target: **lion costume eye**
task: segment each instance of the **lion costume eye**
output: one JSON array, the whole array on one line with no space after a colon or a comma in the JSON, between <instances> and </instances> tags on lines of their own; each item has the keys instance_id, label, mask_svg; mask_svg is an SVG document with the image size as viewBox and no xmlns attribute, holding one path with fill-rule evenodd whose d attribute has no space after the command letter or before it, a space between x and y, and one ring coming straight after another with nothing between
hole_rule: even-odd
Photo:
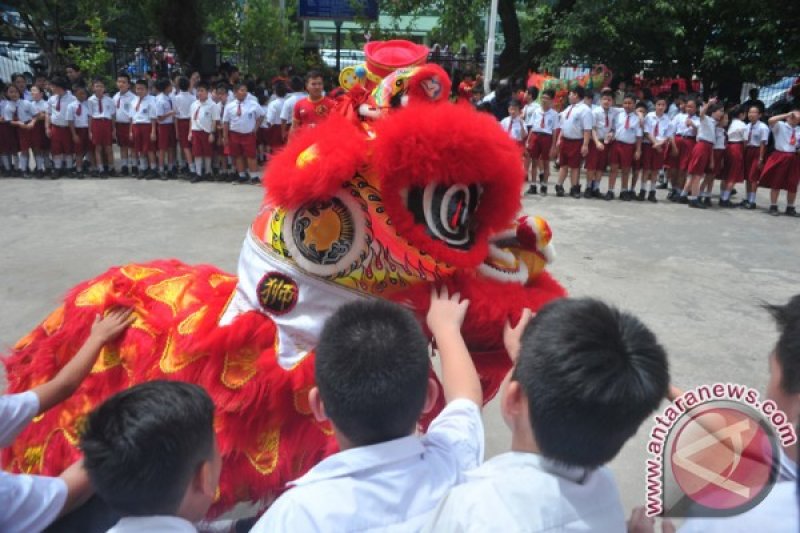
<instances>
[{"instance_id":1,"label":"lion costume eye","mask_svg":"<svg viewBox=\"0 0 800 533\"><path fill-rule=\"evenodd\" d=\"M423 188L415 187L408 190L407 199L407 207L414 217L416 223L424 225L429 235L448 244L452 247L464 249L469 248L472 243L472 221L479 202L481 191L480 187L474 184L470 185L458 184L449 186L432 183Z\"/></svg>"}]
</instances>

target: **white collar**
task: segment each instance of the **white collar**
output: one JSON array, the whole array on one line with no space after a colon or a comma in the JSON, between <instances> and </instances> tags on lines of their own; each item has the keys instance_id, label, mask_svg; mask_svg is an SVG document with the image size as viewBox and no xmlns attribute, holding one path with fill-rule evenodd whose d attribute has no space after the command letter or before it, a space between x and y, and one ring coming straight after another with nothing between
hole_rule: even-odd
<instances>
[{"instance_id":1,"label":"white collar","mask_svg":"<svg viewBox=\"0 0 800 533\"><path fill-rule=\"evenodd\" d=\"M158 515L154 516L123 517L108 533L117 533L138 532L145 531L157 533L195 533L198 531L192 523L182 518L175 516Z\"/></svg>"},{"instance_id":2,"label":"white collar","mask_svg":"<svg viewBox=\"0 0 800 533\"><path fill-rule=\"evenodd\" d=\"M594 470L576 466L567 465L547 458L537 453L511 451L494 457L486 461L483 465L489 470L519 469L523 465L567 480L573 483L580 484L585 483Z\"/></svg>"},{"instance_id":3,"label":"white collar","mask_svg":"<svg viewBox=\"0 0 800 533\"><path fill-rule=\"evenodd\" d=\"M354 448L337 453L325 459L300 478L289 483L290 486L299 486L336 478L346 477L356 473L399 462L424 454L425 449L417 436L408 436L382 443Z\"/></svg>"}]
</instances>

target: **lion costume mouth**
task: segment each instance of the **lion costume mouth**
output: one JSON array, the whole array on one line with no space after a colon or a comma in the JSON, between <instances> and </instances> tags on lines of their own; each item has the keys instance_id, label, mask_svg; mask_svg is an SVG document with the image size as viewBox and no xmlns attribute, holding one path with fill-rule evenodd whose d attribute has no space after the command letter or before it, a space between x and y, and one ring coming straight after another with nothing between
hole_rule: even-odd
<instances>
[{"instance_id":1,"label":"lion costume mouth","mask_svg":"<svg viewBox=\"0 0 800 533\"><path fill-rule=\"evenodd\" d=\"M552 234L549 227L545 221L538 217L526 217L519 218L516 229L509 229L499 233L490 238L487 257L477 270L482 274L499 281L514 283L525 284L537 276L556 256L551 242Z\"/></svg>"}]
</instances>

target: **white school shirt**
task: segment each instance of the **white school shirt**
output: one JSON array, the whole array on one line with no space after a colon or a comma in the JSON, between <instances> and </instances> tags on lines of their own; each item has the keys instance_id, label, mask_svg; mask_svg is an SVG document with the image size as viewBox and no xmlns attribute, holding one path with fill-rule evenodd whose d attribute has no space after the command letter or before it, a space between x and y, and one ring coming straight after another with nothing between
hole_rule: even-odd
<instances>
[{"instance_id":1,"label":"white school shirt","mask_svg":"<svg viewBox=\"0 0 800 533\"><path fill-rule=\"evenodd\" d=\"M521 115L526 128L530 130L533 125L533 118L534 114L537 110L541 110L541 105L535 102L530 102L529 104L525 105L522 111Z\"/></svg>"},{"instance_id":2,"label":"white school shirt","mask_svg":"<svg viewBox=\"0 0 800 533\"><path fill-rule=\"evenodd\" d=\"M267 112L269 111L269 107L268 104L265 104L260 106L262 111L262 116L265 117L260 126L260 128L268 129L270 126L269 122L266 120Z\"/></svg>"},{"instance_id":3,"label":"white school shirt","mask_svg":"<svg viewBox=\"0 0 800 533\"><path fill-rule=\"evenodd\" d=\"M142 98L136 97L131 106L131 112L132 122L135 124L148 124L157 118L157 110L156 99L152 96L148 94Z\"/></svg>"},{"instance_id":4,"label":"white school shirt","mask_svg":"<svg viewBox=\"0 0 800 533\"><path fill-rule=\"evenodd\" d=\"M67 496L67 485L62 479L42 476L24 475L13 474L0 470L0 531L7 533L23 533L42 530L55 520L63 507ZM11 444L20 431L36 416L40 406L38 397L32 390L23 393L0 396L0 447L5 447Z\"/></svg>"},{"instance_id":5,"label":"white school shirt","mask_svg":"<svg viewBox=\"0 0 800 533\"><path fill-rule=\"evenodd\" d=\"M49 109L49 105L47 99L43 99L36 101L31 101L31 105L34 113L36 115L43 113L47 113ZM43 120L43 117L40 118Z\"/></svg>"},{"instance_id":6,"label":"white school shirt","mask_svg":"<svg viewBox=\"0 0 800 533\"><path fill-rule=\"evenodd\" d=\"M746 141L749 128L747 124L735 117L730 124L727 133L729 143L742 143Z\"/></svg>"},{"instance_id":7,"label":"white school shirt","mask_svg":"<svg viewBox=\"0 0 800 533\"><path fill-rule=\"evenodd\" d=\"M114 101L108 96L104 94L99 100L96 95L92 95L88 100L90 115L92 119L112 119L115 114ZM100 109L100 105L101 100L103 109L101 113Z\"/></svg>"},{"instance_id":8,"label":"white school shirt","mask_svg":"<svg viewBox=\"0 0 800 533\"><path fill-rule=\"evenodd\" d=\"M214 127L213 122L216 118L217 113L216 110L217 106L208 98L204 103L199 100L193 101L190 108L191 128L192 131L204 131L208 133L214 133Z\"/></svg>"},{"instance_id":9,"label":"white school shirt","mask_svg":"<svg viewBox=\"0 0 800 533\"><path fill-rule=\"evenodd\" d=\"M68 109L68 120L74 123L74 128L88 128L88 124L90 112L89 110L88 101L79 102L77 99L71 103Z\"/></svg>"},{"instance_id":10,"label":"white school shirt","mask_svg":"<svg viewBox=\"0 0 800 533\"><path fill-rule=\"evenodd\" d=\"M28 123L32 120L36 113L31 102L20 99L15 102L10 101L6 101L6 105L3 111L3 118L7 121L13 121L15 112L17 116L16 120L24 123Z\"/></svg>"},{"instance_id":11,"label":"white school shirt","mask_svg":"<svg viewBox=\"0 0 800 533\"><path fill-rule=\"evenodd\" d=\"M505 132L515 141L521 141L525 139L526 131L522 117L518 117L512 121L512 118L509 116L501 120L500 125Z\"/></svg>"},{"instance_id":12,"label":"white school shirt","mask_svg":"<svg viewBox=\"0 0 800 533\"><path fill-rule=\"evenodd\" d=\"M194 533L198 531L192 523L182 518L175 516L148 516L126 517L119 520L116 525L107 531L107 533L139 533L143 532L152 533Z\"/></svg>"},{"instance_id":13,"label":"white school shirt","mask_svg":"<svg viewBox=\"0 0 800 533\"><path fill-rule=\"evenodd\" d=\"M133 108L138 98L133 92L129 90L123 95L120 91L113 97L115 112L115 118L117 123L132 123Z\"/></svg>"},{"instance_id":14,"label":"white school shirt","mask_svg":"<svg viewBox=\"0 0 800 533\"><path fill-rule=\"evenodd\" d=\"M545 111L539 106L533 113L531 119L533 125L529 128L535 133L553 135L554 130L558 128L559 120L559 116L558 112L551 108Z\"/></svg>"},{"instance_id":15,"label":"white school shirt","mask_svg":"<svg viewBox=\"0 0 800 533\"><path fill-rule=\"evenodd\" d=\"M177 119L191 119L191 110L192 104L196 101L196 97L189 92L178 92L173 98L173 102L175 107Z\"/></svg>"},{"instance_id":16,"label":"white school shirt","mask_svg":"<svg viewBox=\"0 0 800 533\"><path fill-rule=\"evenodd\" d=\"M263 117L263 112L260 106L246 99L242 102L235 100L230 102L225 106L224 117L223 121L229 124L229 131L245 134L251 133L255 131L257 123L257 119Z\"/></svg>"},{"instance_id":17,"label":"white school shirt","mask_svg":"<svg viewBox=\"0 0 800 533\"><path fill-rule=\"evenodd\" d=\"M217 121L220 128L222 127L222 123L225 117L225 109L226 103L220 102L214 102L213 115L212 114L213 120Z\"/></svg>"},{"instance_id":18,"label":"white school shirt","mask_svg":"<svg viewBox=\"0 0 800 533\"><path fill-rule=\"evenodd\" d=\"M696 137L697 129L699 126L699 116L694 115L690 118L695 127L693 128L686 125L686 122L689 117L687 113L678 113L673 120L675 135L679 136Z\"/></svg>"},{"instance_id":19,"label":"white school shirt","mask_svg":"<svg viewBox=\"0 0 800 533\"><path fill-rule=\"evenodd\" d=\"M279 97L275 96L273 100L271 100L267 106L267 110L265 118L265 122L269 124L270 126L275 125L280 125L281 122L280 117L281 111L287 97Z\"/></svg>"},{"instance_id":20,"label":"white school shirt","mask_svg":"<svg viewBox=\"0 0 800 533\"><path fill-rule=\"evenodd\" d=\"M749 123L745 139L748 146L758 147L768 142L769 136L769 127L759 120L755 125Z\"/></svg>"},{"instance_id":21,"label":"white school shirt","mask_svg":"<svg viewBox=\"0 0 800 533\"><path fill-rule=\"evenodd\" d=\"M48 101L50 118L50 123L55 126L64 127L68 126L68 109L71 103L77 100L74 96L69 93L65 93L63 96L52 95Z\"/></svg>"},{"instance_id":22,"label":"white school shirt","mask_svg":"<svg viewBox=\"0 0 800 533\"><path fill-rule=\"evenodd\" d=\"M593 121L593 127L598 138L602 141L610 131L613 131L615 119L616 115L620 112L615 108L611 108L607 111L600 107L592 111Z\"/></svg>"},{"instance_id":23,"label":"white school shirt","mask_svg":"<svg viewBox=\"0 0 800 533\"><path fill-rule=\"evenodd\" d=\"M526 532L626 532L625 516L616 484L610 470L606 466L595 470L562 465L533 453L509 452L492 458L475 470L467 473L467 481L453 488L439 504L424 532Z\"/></svg>"},{"instance_id":24,"label":"white school shirt","mask_svg":"<svg viewBox=\"0 0 800 533\"><path fill-rule=\"evenodd\" d=\"M569 105L560 115L560 123L561 135L565 138L572 140L583 139L583 135L584 131L592 130L593 124L593 116L590 108L582 102L573 105Z\"/></svg>"},{"instance_id":25,"label":"white school shirt","mask_svg":"<svg viewBox=\"0 0 800 533\"><path fill-rule=\"evenodd\" d=\"M670 119L673 119L680 111L679 107L673 102L669 106L667 111L666 114Z\"/></svg>"},{"instance_id":26,"label":"white school shirt","mask_svg":"<svg viewBox=\"0 0 800 533\"><path fill-rule=\"evenodd\" d=\"M470 400L458 399L449 403L432 422L426 435L405 437L378 444L349 449L326 458L301 478L291 483L293 487L278 498L251 530L251 533L302 531L378 531L403 533L420 530L430 518L433 510L450 488L464 481L464 472L475 468L482 462L484 450L484 430L478 406Z\"/></svg>"},{"instance_id":27,"label":"white school shirt","mask_svg":"<svg viewBox=\"0 0 800 533\"><path fill-rule=\"evenodd\" d=\"M156 118L160 117L174 110L174 104L169 94L160 93L156 98ZM174 116L170 116L157 122L160 124L168 125L174 123Z\"/></svg>"},{"instance_id":28,"label":"white school shirt","mask_svg":"<svg viewBox=\"0 0 800 533\"><path fill-rule=\"evenodd\" d=\"M248 92L245 97L245 101L251 101L257 103L258 103L258 98L254 95L252 93ZM228 92L228 102L233 102L236 98L235 93L234 91L229 89Z\"/></svg>"},{"instance_id":29,"label":"white school shirt","mask_svg":"<svg viewBox=\"0 0 800 533\"><path fill-rule=\"evenodd\" d=\"M635 144L638 138L642 138L642 131L640 118L635 112L627 113L623 110L618 112L614 124L614 137L616 141L628 144Z\"/></svg>"},{"instance_id":30,"label":"white school shirt","mask_svg":"<svg viewBox=\"0 0 800 533\"><path fill-rule=\"evenodd\" d=\"M716 133L717 121L710 116L707 115L699 119L699 126L697 132L697 141L705 141L714 144L716 137Z\"/></svg>"},{"instance_id":31,"label":"white school shirt","mask_svg":"<svg viewBox=\"0 0 800 533\"><path fill-rule=\"evenodd\" d=\"M281 108L280 116L279 117L281 121L291 125L292 122L293 114L293 110L296 103L299 99L307 98L307 93L303 92L295 92L287 95L287 96Z\"/></svg>"},{"instance_id":32,"label":"white school shirt","mask_svg":"<svg viewBox=\"0 0 800 533\"><path fill-rule=\"evenodd\" d=\"M772 126L772 132L774 136L775 150L782 152L795 153L800 145L800 126L791 127L786 121L779 121Z\"/></svg>"},{"instance_id":33,"label":"white school shirt","mask_svg":"<svg viewBox=\"0 0 800 533\"><path fill-rule=\"evenodd\" d=\"M718 125L715 130L715 134L714 149L717 150L724 150L726 147L726 134L725 129Z\"/></svg>"},{"instance_id":34,"label":"white school shirt","mask_svg":"<svg viewBox=\"0 0 800 533\"><path fill-rule=\"evenodd\" d=\"M657 142L670 138L673 134L673 125L669 116L665 112L659 119L655 112L650 112L645 116L644 132L655 138ZM656 125L658 126L657 131L656 130Z\"/></svg>"}]
</instances>

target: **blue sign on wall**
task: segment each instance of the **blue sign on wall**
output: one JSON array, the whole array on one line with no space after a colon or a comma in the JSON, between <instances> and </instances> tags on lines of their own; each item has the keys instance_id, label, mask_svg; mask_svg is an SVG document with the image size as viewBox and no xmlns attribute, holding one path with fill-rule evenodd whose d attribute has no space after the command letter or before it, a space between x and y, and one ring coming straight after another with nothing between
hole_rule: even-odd
<instances>
[{"instance_id":1,"label":"blue sign on wall","mask_svg":"<svg viewBox=\"0 0 800 533\"><path fill-rule=\"evenodd\" d=\"M377 0L299 0L298 13L300 18L317 19L351 20L357 17L375 20L378 18L378 4Z\"/></svg>"}]
</instances>

